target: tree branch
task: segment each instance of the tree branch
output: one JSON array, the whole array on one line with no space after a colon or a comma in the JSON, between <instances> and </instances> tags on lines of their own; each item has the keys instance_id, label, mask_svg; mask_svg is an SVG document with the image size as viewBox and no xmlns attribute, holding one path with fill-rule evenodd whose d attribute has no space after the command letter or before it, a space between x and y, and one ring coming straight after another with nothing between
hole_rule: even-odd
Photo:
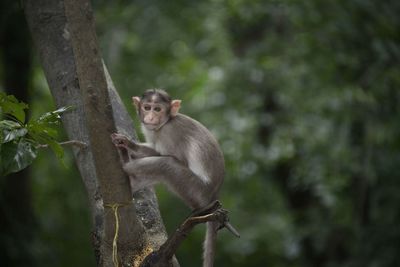
<instances>
[{"instance_id":1,"label":"tree branch","mask_svg":"<svg viewBox=\"0 0 400 267\"><path fill-rule=\"evenodd\" d=\"M218 222L220 226L218 229L219 230L226 226L229 231L231 231L235 236L239 237L240 236L236 229L229 223L228 215L228 211L222 208L221 203L217 200L204 208L200 210L193 212L177 229L160 248L160 249L148 255L143 261L139 267L171 267L171 260L173 256L176 252L179 246L192 230L195 226L201 223L212 222Z\"/></svg>"},{"instance_id":2,"label":"tree branch","mask_svg":"<svg viewBox=\"0 0 400 267\"><path fill-rule=\"evenodd\" d=\"M115 220L112 211L103 208L103 203L123 203L131 200L130 186L127 177L123 172L114 148L110 142L109 135L117 130L131 136L136 136L132 121L123 105L114 87L101 58L94 29L94 19L89 1L63 0L58 1L40 0L23 0L26 18L35 44L52 94L58 107L67 106L75 106L74 111L62 116L63 125L70 140L79 140L89 145L86 149L73 149L76 162L88 193L93 225L93 244L98 266L112 266L111 253L108 248L104 248L104 243L112 241L115 233ZM121 224L119 228L118 249L123 259L121 264L128 265L134 257L141 253L134 253L146 246L156 250L166 238L166 234L158 208L156 197L152 189L147 189L135 194L135 204L119 209L118 213ZM83 100L81 89L86 93ZM143 244L144 239L149 244Z\"/></svg>"},{"instance_id":3,"label":"tree branch","mask_svg":"<svg viewBox=\"0 0 400 267\"><path fill-rule=\"evenodd\" d=\"M75 140L70 140L68 141L60 142L59 145L66 146L75 146L81 149L88 147L88 145L84 142L79 141ZM47 144L41 144L36 147L38 148L47 148L50 146Z\"/></svg>"}]
</instances>

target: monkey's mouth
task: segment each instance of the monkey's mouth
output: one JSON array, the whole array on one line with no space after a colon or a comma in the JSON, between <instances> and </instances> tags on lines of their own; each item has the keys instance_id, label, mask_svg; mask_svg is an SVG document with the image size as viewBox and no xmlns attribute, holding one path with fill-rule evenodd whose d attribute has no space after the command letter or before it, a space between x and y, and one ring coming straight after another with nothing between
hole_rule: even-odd
<instances>
[{"instance_id":1,"label":"monkey's mouth","mask_svg":"<svg viewBox=\"0 0 400 267\"><path fill-rule=\"evenodd\" d=\"M160 123L143 123L146 125L152 126L156 126Z\"/></svg>"},{"instance_id":2,"label":"monkey's mouth","mask_svg":"<svg viewBox=\"0 0 400 267\"><path fill-rule=\"evenodd\" d=\"M167 119L163 121L159 121L158 123L145 123L143 120L142 123L146 129L156 131L158 130L166 124L169 120L170 119Z\"/></svg>"},{"instance_id":3,"label":"monkey's mouth","mask_svg":"<svg viewBox=\"0 0 400 267\"><path fill-rule=\"evenodd\" d=\"M154 130L158 128L159 124L151 123L144 123L144 126L149 130Z\"/></svg>"}]
</instances>

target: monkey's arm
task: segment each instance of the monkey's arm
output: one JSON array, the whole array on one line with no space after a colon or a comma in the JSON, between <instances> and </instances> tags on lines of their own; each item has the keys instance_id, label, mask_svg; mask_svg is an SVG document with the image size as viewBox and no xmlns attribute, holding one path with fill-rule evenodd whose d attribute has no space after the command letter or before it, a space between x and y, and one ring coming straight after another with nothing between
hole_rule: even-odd
<instances>
[{"instance_id":1,"label":"monkey's arm","mask_svg":"<svg viewBox=\"0 0 400 267\"><path fill-rule=\"evenodd\" d=\"M122 134L117 133L113 133L111 136L112 141L114 144L118 149L123 163L126 163L128 160L133 159L146 157L153 156L159 156L160 154L152 148L144 143L142 144L131 141L128 137ZM121 156L121 152L123 153Z\"/></svg>"}]
</instances>

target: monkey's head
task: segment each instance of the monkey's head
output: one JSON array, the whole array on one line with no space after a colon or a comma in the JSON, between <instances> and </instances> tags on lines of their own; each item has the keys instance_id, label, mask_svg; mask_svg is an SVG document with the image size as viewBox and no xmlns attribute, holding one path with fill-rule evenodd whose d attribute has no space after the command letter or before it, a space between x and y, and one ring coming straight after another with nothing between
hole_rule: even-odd
<instances>
[{"instance_id":1,"label":"monkey's head","mask_svg":"<svg viewBox=\"0 0 400 267\"><path fill-rule=\"evenodd\" d=\"M172 100L168 93L163 90L159 89L150 89L145 91L141 97L132 97L133 103L136 108L138 114L143 125L149 130L153 130L155 131L159 129L171 118L176 116L180 108L181 100Z\"/></svg>"}]
</instances>

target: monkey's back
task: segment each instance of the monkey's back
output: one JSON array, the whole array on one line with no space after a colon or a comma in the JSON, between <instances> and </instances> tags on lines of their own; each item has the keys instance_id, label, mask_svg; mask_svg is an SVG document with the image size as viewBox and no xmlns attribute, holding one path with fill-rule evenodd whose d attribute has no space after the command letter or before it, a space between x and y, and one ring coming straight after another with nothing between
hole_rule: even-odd
<instances>
[{"instance_id":1,"label":"monkey's back","mask_svg":"<svg viewBox=\"0 0 400 267\"><path fill-rule=\"evenodd\" d=\"M224 175L224 160L222 152L218 143L210 131L199 122L183 114L178 114L174 117L159 130L155 131L144 130L146 141L152 144L154 148L162 155L169 155L173 156L187 166L208 185L217 193L223 181Z\"/></svg>"}]
</instances>

